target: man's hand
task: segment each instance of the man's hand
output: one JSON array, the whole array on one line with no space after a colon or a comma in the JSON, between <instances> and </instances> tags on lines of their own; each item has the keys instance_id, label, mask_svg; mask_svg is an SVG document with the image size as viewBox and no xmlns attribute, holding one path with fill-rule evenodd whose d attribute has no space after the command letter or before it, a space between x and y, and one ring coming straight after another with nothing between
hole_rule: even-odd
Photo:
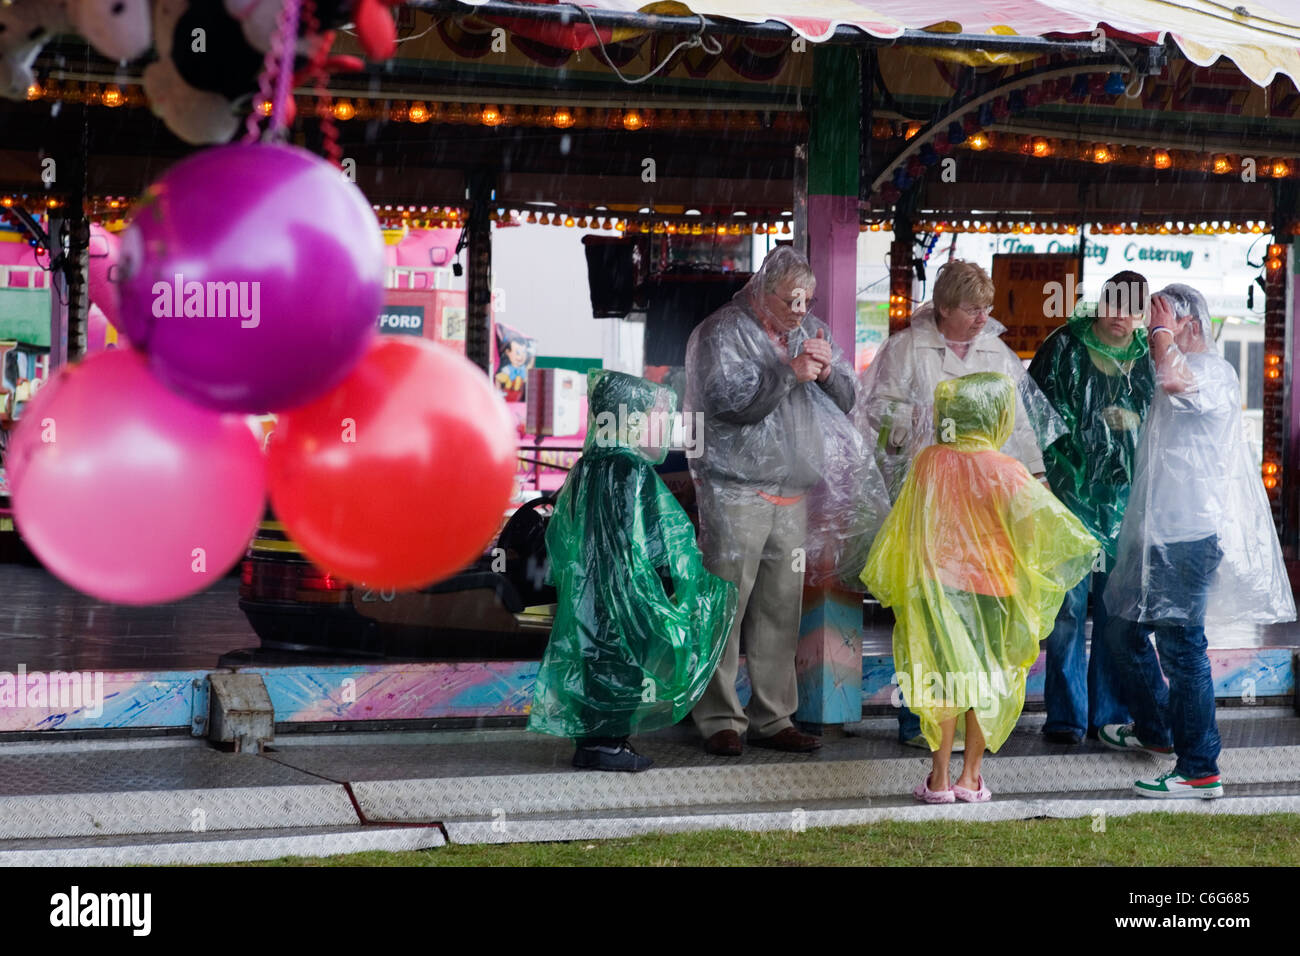
<instances>
[{"instance_id":1,"label":"man's hand","mask_svg":"<svg viewBox=\"0 0 1300 956\"><path fill-rule=\"evenodd\" d=\"M1163 326L1169 328L1171 332L1175 330L1175 316L1173 308L1169 301L1162 296L1156 295L1150 298L1149 303L1147 321L1148 330L1153 326Z\"/></svg>"},{"instance_id":2,"label":"man's hand","mask_svg":"<svg viewBox=\"0 0 1300 956\"><path fill-rule=\"evenodd\" d=\"M822 365L821 371L817 377L817 381L825 381L829 378L832 371L833 352L830 342L826 340L823 330L819 329L815 337L807 340L804 344L803 353L810 356Z\"/></svg>"},{"instance_id":3,"label":"man's hand","mask_svg":"<svg viewBox=\"0 0 1300 956\"><path fill-rule=\"evenodd\" d=\"M791 366L795 373L798 382L803 383L810 382L820 377L823 373L824 367L807 352L803 352L791 361Z\"/></svg>"}]
</instances>

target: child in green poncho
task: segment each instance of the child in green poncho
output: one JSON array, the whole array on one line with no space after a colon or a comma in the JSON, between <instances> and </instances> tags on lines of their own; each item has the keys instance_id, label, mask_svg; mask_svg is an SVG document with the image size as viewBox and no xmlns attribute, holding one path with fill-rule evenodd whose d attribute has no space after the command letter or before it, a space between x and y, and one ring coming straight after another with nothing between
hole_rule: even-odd
<instances>
[{"instance_id":1,"label":"child in green poncho","mask_svg":"<svg viewBox=\"0 0 1300 956\"><path fill-rule=\"evenodd\" d=\"M561 489L545 536L552 575L558 594L556 619L536 684L528 729L577 740L574 767L634 772L648 768L652 762L632 749L627 740L633 733L671 726L687 715L705 690L721 655L736 609L736 588L704 569L691 522L652 467L665 459L675 396L670 390L633 376L604 370L589 373L589 426L583 454Z\"/></svg>"}]
</instances>

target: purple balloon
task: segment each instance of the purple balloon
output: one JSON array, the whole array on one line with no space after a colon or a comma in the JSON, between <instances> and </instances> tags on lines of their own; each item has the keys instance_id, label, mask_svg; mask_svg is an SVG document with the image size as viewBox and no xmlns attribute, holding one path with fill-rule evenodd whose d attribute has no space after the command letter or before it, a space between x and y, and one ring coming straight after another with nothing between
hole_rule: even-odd
<instances>
[{"instance_id":1,"label":"purple balloon","mask_svg":"<svg viewBox=\"0 0 1300 956\"><path fill-rule=\"evenodd\" d=\"M149 372L144 356L131 349L102 352L62 371L27 405L8 452L17 481L11 491L16 523L26 543L54 575L82 592L118 603L141 604L172 601L204 589L241 558L265 509L265 459L243 416L218 413L188 402L160 384Z\"/></svg>"},{"instance_id":2,"label":"purple balloon","mask_svg":"<svg viewBox=\"0 0 1300 956\"><path fill-rule=\"evenodd\" d=\"M143 196L122 236L120 330L149 356L150 367L163 382L185 397L218 410L254 413L285 410L309 402L335 387L364 355L382 309L385 259L381 228L364 196L337 168L303 149L277 144L239 144L205 150L171 167Z\"/></svg>"}]
</instances>

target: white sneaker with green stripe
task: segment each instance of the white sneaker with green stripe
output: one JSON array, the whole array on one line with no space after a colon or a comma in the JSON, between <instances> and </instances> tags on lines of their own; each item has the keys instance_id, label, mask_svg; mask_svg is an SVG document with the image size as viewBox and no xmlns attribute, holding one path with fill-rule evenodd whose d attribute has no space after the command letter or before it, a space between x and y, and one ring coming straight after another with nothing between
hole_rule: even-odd
<instances>
[{"instance_id":1,"label":"white sneaker with green stripe","mask_svg":"<svg viewBox=\"0 0 1300 956\"><path fill-rule=\"evenodd\" d=\"M1161 747L1143 744L1136 735L1134 729L1134 725L1131 723L1122 725L1116 724L1105 725L1098 730L1098 740L1109 748L1125 751L1139 751L1162 757L1173 757L1173 751L1172 747Z\"/></svg>"},{"instance_id":2,"label":"white sneaker with green stripe","mask_svg":"<svg viewBox=\"0 0 1300 956\"><path fill-rule=\"evenodd\" d=\"M1194 798L1207 799L1222 797L1224 793L1220 774L1194 779L1189 779L1174 771L1170 771L1151 779L1141 779L1135 782L1134 789L1140 795L1151 798L1164 799Z\"/></svg>"}]
</instances>

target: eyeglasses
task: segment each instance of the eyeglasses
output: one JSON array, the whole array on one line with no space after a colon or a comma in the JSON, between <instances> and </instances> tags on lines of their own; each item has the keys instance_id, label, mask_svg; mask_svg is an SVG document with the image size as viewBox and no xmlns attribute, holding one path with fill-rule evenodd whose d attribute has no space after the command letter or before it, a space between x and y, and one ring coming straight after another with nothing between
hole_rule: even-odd
<instances>
[{"instance_id":1,"label":"eyeglasses","mask_svg":"<svg viewBox=\"0 0 1300 956\"><path fill-rule=\"evenodd\" d=\"M818 297L806 297L802 295L797 295L789 299L781 299L782 303L792 311L798 307L802 306L806 312L811 312L814 306L818 301Z\"/></svg>"},{"instance_id":2,"label":"eyeglasses","mask_svg":"<svg viewBox=\"0 0 1300 956\"><path fill-rule=\"evenodd\" d=\"M958 307L958 311L972 317L976 317L980 315L991 315L992 305L969 307L963 305Z\"/></svg>"}]
</instances>

